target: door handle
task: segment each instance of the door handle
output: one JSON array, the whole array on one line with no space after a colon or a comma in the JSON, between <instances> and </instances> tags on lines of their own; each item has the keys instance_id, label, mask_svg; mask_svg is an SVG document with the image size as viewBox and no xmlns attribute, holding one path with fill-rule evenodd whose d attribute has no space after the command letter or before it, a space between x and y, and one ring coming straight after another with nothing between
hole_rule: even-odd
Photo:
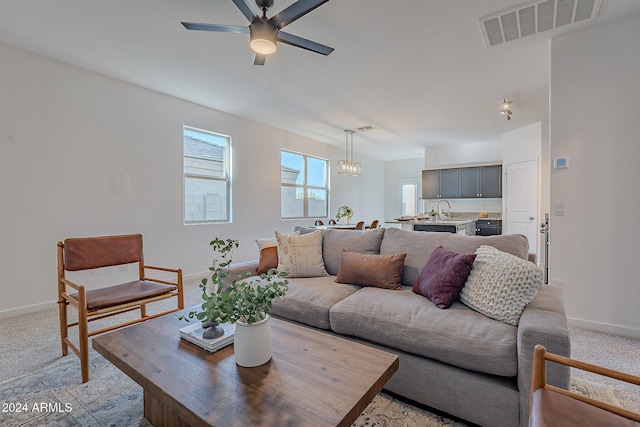
<instances>
[{"instance_id":1,"label":"door handle","mask_svg":"<svg viewBox=\"0 0 640 427\"><path fill-rule=\"evenodd\" d=\"M529 220L532 221L535 219L535 218L531 216L530 218L529 216Z\"/></svg>"}]
</instances>

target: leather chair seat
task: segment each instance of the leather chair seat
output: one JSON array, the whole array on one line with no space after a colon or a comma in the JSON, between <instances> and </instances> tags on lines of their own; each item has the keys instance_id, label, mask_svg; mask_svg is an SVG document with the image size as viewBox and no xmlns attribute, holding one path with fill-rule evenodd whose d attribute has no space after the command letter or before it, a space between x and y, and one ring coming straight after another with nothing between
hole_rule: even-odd
<instances>
[{"instance_id":1,"label":"leather chair seat","mask_svg":"<svg viewBox=\"0 0 640 427\"><path fill-rule=\"evenodd\" d=\"M556 392L551 390L541 388L536 390L532 396L532 404L530 412L530 427L601 427L605 426L636 427L640 426L640 424L632 420Z\"/></svg>"},{"instance_id":2,"label":"leather chair seat","mask_svg":"<svg viewBox=\"0 0 640 427\"><path fill-rule=\"evenodd\" d=\"M161 295L176 290L177 286L138 280L122 284L99 289L91 290L86 291L87 309L90 311L111 307ZM79 294L75 293L70 296L76 300Z\"/></svg>"}]
</instances>

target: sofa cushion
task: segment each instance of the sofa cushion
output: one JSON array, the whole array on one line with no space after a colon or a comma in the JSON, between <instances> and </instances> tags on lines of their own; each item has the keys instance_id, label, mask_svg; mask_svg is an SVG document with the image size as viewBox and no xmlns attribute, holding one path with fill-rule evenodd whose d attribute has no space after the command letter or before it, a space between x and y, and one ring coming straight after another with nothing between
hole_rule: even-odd
<instances>
[{"instance_id":1,"label":"sofa cushion","mask_svg":"<svg viewBox=\"0 0 640 427\"><path fill-rule=\"evenodd\" d=\"M330 329L329 316L329 309L335 304L358 290L360 286L336 283L334 275L325 277L288 279L288 289L283 300L274 300L272 307L272 314L286 319L326 330Z\"/></svg>"},{"instance_id":2,"label":"sofa cushion","mask_svg":"<svg viewBox=\"0 0 640 427\"><path fill-rule=\"evenodd\" d=\"M318 230L317 232L300 235L284 235L276 231L276 237L278 244L278 270L287 273L288 277L310 277L327 276L327 274L322 256L322 231Z\"/></svg>"},{"instance_id":3,"label":"sofa cushion","mask_svg":"<svg viewBox=\"0 0 640 427\"><path fill-rule=\"evenodd\" d=\"M385 255L373 254L365 254L353 252L343 251L342 259L337 276L336 282L364 286L372 286L389 289L399 289L404 262L406 254Z\"/></svg>"},{"instance_id":4,"label":"sofa cushion","mask_svg":"<svg viewBox=\"0 0 640 427\"><path fill-rule=\"evenodd\" d=\"M477 254L464 254L452 251L448 251L441 246L435 249L413 286L413 292L426 297L438 307L444 309L449 308L457 298L467 279L471 270Z\"/></svg>"},{"instance_id":5,"label":"sofa cushion","mask_svg":"<svg viewBox=\"0 0 640 427\"><path fill-rule=\"evenodd\" d=\"M325 231L323 242L323 254L325 267L330 275L337 275L342 258L342 251L345 250L351 252L374 254L380 254L380 245L385 232L385 228L377 228L379 229L361 231L345 230L334 230L330 229ZM401 250L392 254L406 253Z\"/></svg>"},{"instance_id":6,"label":"sofa cushion","mask_svg":"<svg viewBox=\"0 0 640 427\"><path fill-rule=\"evenodd\" d=\"M431 358L456 367L502 376L513 377L517 375L518 369L516 344L517 336L517 328L489 318L471 309L456 300L448 310L441 310L421 296L406 288L396 291L370 287L361 289L334 305L330 311L330 326L335 332L360 338L417 355Z\"/></svg>"},{"instance_id":7,"label":"sofa cushion","mask_svg":"<svg viewBox=\"0 0 640 427\"><path fill-rule=\"evenodd\" d=\"M534 297L538 289L543 284L543 275L541 269L536 265L490 246L483 245L475 251L477 256L468 279L460 294L460 300L468 306L492 318L517 327L521 314L525 307Z\"/></svg>"},{"instance_id":8,"label":"sofa cushion","mask_svg":"<svg viewBox=\"0 0 640 427\"><path fill-rule=\"evenodd\" d=\"M386 230L380 248L380 254L386 254L407 253L403 274L402 285L412 286L435 249L439 246L452 251L463 253L473 253L482 245L488 245L523 259L528 259L528 241L526 236L518 234L490 236L466 236L449 233L413 231L391 228Z\"/></svg>"}]
</instances>

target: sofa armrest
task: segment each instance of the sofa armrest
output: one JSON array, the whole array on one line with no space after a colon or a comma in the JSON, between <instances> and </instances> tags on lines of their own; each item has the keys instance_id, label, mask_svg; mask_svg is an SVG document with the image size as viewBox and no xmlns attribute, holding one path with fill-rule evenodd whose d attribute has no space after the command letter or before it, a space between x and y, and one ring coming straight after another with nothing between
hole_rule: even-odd
<instances>
[{"instance_id":1,"label":"sofa armrest","mask_svg":"<svg viewBox=\"0 0 640 427\"><path fill-rule=\"evenodd\" d=\"M226 271L227 275L223 280L223 284L228 286L230 284L240 276L244 275L247 276L256 276L257 274L259 264L258 260L251 261L240 263L235 263L230 265L228 270Z\"/></svg>"},{"instance_id":2,"label":"sofa armrest","mask_svg":"<svg viewBox=\"0 0 640 427\"><path fill-rule=\"evenodd\" d=\"M525 308L519 321L517 337L518 369L518 386L520 394L520 426L528 426L529 401L533 361L533 352L535 345L541 344L551 352L570 357L570 338L564 306L562 291L555 287L548 285L542 285L531 303ZM547 383L563 388L568 390L570 381L570 372L568 367L556 364L552 364L547 367Z\"/></svg>"}]
</instances>

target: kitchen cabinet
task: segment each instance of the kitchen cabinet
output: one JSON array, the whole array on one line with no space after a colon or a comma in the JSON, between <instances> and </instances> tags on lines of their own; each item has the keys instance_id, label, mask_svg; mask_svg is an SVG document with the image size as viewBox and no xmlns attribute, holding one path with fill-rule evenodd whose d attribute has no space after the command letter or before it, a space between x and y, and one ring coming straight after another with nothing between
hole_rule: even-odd
<instances>
[{"instance_id":1,"label":"kitchen cabinet","mask_svg":"<svg viewBox=\"0 0 640 427\"><path fill-rule=\"evenodd\" d=\"M502 175L501 171L502 167L499 165L494 166L489 166L462 168L460 170L460 189L459 198L501 198L501 181Z\"/></svg>"},{"instance_id":2,"label":"kitchen cabinet","mask_svg":"<svg viewBox=\"0 0 640 427\"><path fill-rule=\"evenodd\" d=\"M442 232L447 232L462 235L475 235L475 221L466 220L454 221L445 221L434 223L427 222L413 223L413 231Z\"/></svg>"},{"instance_id":3,"label":"kitchen cabinet","mask_svg":"<svg viewBox=\"0 0 640 427\"><path fill-rule=\"evenodd\" d=\"M451 198L458 198L459 190L459 168L455 168L451 169L429 170L424 170L422 174L422 199L428 199Z\"/></svg>"},{"instance_id":4,"label":"kitchen cabinet","mask_svg":"<svg viewBox=\"0 0 640 427\"><path fill-rule=\"evenodd\" d=\"M502 198L502 165L431 170L424 170L423 175L422 186L423 190L422 195L422 199L459 198Z\"/></svg>"}]
</instances>

